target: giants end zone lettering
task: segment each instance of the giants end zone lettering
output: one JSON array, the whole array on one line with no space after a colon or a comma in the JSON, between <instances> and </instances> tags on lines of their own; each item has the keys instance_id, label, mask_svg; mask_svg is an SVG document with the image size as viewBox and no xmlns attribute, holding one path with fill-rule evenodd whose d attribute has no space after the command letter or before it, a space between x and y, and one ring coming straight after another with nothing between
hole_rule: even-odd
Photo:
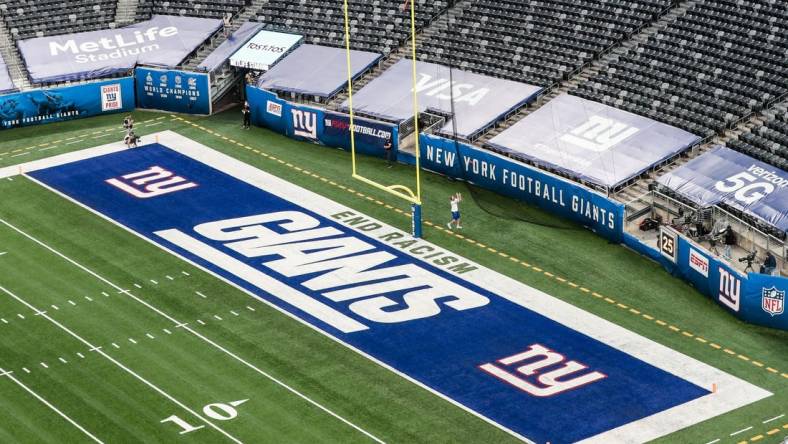
<instances>
[{"instance_id":1,"label":"giants end zone lettering","mask_svg":"<svg viewBox=\"0 0 788 444\"><path fill-rule=\"evenodd\" d=\"M488 298L440 276L414 263L396 264L397 256L336 228L324 225L317 219L300 211L284 211L200 224L193 230L208 240L222 242L224 247L245 258L256 258L256 262L285 277L288 290L275 292L271 285L283 285L271 281L270 274L245 265L236 259L178 230L158 231L157 235L245 280L345 333L350 333L369 329L368 325L361 323L341 311L347 310L367 321L386 324L399 323L436 316L441 312L444 305L454 310L462 311L488 305ZM308 292L320 294L319 298L309 297Z\"/></svg>"},{"instance_id":2,"label":"giants end zone lettering","mask_svg":"<svg viewBox=\"0 0 788 444\"><path fill-rule=\"evenodd\" d=\"M605 374L595 371L569 378L567 376L586 370L588 366L576 361L567 361L564 356L539 344L533 344L525 351L499 360L495 363L488 363L481 365L480 369L496 377L533 396L540 397L549 397L599 381L607 377ZM514 373L501 367L503 366L515 366ZM564 364L543 374L542 370L559 365Z\"/></svg>"},{"instance_id":3,"label":"giants end zone lettering","mask_svg":"<svg viewBox=\"0 0 788 444\"><path fill-rule=\"evenodd\" d=\"M196 183L188 181L182 177L176 176L170 171L164 169L158 166L153 166L146 170L125 175L120 178L114 178L106 180L107 183L116 187L140 199L150 198L191 188L196 187Z\"/></svg>"}]
</instances>

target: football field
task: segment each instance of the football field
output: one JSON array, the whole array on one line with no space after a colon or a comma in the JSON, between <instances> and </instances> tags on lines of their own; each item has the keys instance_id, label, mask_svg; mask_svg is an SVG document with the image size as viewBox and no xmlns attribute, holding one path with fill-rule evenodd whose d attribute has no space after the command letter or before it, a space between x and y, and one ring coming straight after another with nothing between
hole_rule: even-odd
<instances>
[{"instance_id":1,"label":"football field","mask_svg":"<svg viewBox=\"0 0 788 444\"><path fill-rule=\"evenodd\" d=\"M347 153L285 140L257 128L242 134L226 114L193 122L169 116L140 115L143 132L174 130L160 135L162 145L129 151L106 146L88 153L77 151L111 142L116 128L107 118L54 126L53 134L37 134L29 129L3 133L0 167L8 166L0 183L0 360L3 410L0 433L4 442L170 442L179 439L201 442L497 442L523 440L565 442L594 438L601 442L644 441L659 437L666 442L778 442L787 432L788 335L741 324L643 258L534 210L532 217L552 224L514 223L468 202L466 232L454 233L442 228L446 195L465 186L427 176L427 244L406 244L407 213L347 179ZM349 277L289 260L348 246L317 244L294 252L281 246L343 234L387 256L399 267L420 267L407 277L432 280L380 289L399 275L368 276L366 286L357 286L360 269ZM565 391L559 389L571 371L538 388L556 387L557 393L525 394L537 379L506 380L508 358L541 345L551 360L559 354L587 379ZM231 233L256 227L283 238L279 244L230 245L256 239ZM434 304L408 303L408 288L420 288ZM154 176L173 182L157 190L136 179ZM409 175L406 166L382 173L393 179ZM508 206L506 199L485 196L492 205ZM336 230L309 238L306 230ZM280 255L279 266L263 259L272 255ZM365 167L379 167L377 160L365 159ZM18 165L48 158L36 167ZM404 298L383 301L384 292ZM304 225L292 230L280 221ZM301 274L286 267L308 267Z\"/></svg>"}]
</instances>

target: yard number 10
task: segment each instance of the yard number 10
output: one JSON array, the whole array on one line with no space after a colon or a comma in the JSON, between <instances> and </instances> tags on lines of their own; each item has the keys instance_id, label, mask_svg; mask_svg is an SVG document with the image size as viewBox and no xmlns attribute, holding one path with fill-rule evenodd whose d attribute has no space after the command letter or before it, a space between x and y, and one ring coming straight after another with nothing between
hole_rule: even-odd
<instances>
[{"instance_id":1,"label":"yard number 10","mask_svg":"<svg viewBox=\"0 0 788 444\"><path fill-rule=\"evenodd\" d=\"M242 400L234 401L227 403L217 403L209 404L203 407L203 413L210 418L221 421L228 421L234 419L238 416L238 412L236 408L249 400L247 398ZM182 430L178 433L182 435L204 428L204 425L195 426L176 415L172 415L160 421L162 423L170 422L178 426Z\"/></svg>"}]
</instances>

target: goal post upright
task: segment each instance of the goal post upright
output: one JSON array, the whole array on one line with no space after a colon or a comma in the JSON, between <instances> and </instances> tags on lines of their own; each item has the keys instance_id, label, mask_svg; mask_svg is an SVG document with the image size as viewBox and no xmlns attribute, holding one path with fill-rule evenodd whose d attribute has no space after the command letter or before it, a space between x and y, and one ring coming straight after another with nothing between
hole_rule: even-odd
<instances>
[{"instance_id":1,"label":"goal post upright","mask_svg":"<svg viewBox=\"0 0 788 444\"><path fill-rule=\"evenodd\" d=\"M414 120L416 181L415 192L410 188L404 185L386 185L359 174L357 169L353 99L353 76L351 60L350 39L350 25L348 0L343 0L343 6L347 73L348 107L349 116L352 174L352 178L373 187L411 203L412 234L418 238L422 237L421 205L420 160L418 92L416 88L417 83L416 48L415 0L406 0L410 7L410 22L413 94Z\"/></svg>"}]
</instances>

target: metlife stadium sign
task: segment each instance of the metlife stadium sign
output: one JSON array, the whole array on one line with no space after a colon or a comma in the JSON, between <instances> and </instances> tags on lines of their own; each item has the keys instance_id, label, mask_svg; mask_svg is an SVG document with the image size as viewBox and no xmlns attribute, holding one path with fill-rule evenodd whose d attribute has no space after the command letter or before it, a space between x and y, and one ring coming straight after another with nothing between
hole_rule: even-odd
<instances>
[{"instance_id":1,"label":"metlife stadium sign","mask_svg":"<svg viewBox=\"0 0 788 444\"><path fill-rule=\"evenodd\" d=\"M221 27L221 20L213 19L157 15L150 20L134 24L123 28L29 39L18 42L20 51L34 83L104 77L119 72L128 71L138 64L166 67L176 66Z\"/></svg>"},{"instance_id":2,"label":"metlife stadium sign","mask_svg":"<svg viewBox=\"0 0 788 444\"><path fill-rule=\"evenodd\" d=\"M234 66L262 71L266 71L272 67L275 63L302 40L304 36L262 30L259 32L230 58L230 64Z\"/></svg>"}]
</instances>

